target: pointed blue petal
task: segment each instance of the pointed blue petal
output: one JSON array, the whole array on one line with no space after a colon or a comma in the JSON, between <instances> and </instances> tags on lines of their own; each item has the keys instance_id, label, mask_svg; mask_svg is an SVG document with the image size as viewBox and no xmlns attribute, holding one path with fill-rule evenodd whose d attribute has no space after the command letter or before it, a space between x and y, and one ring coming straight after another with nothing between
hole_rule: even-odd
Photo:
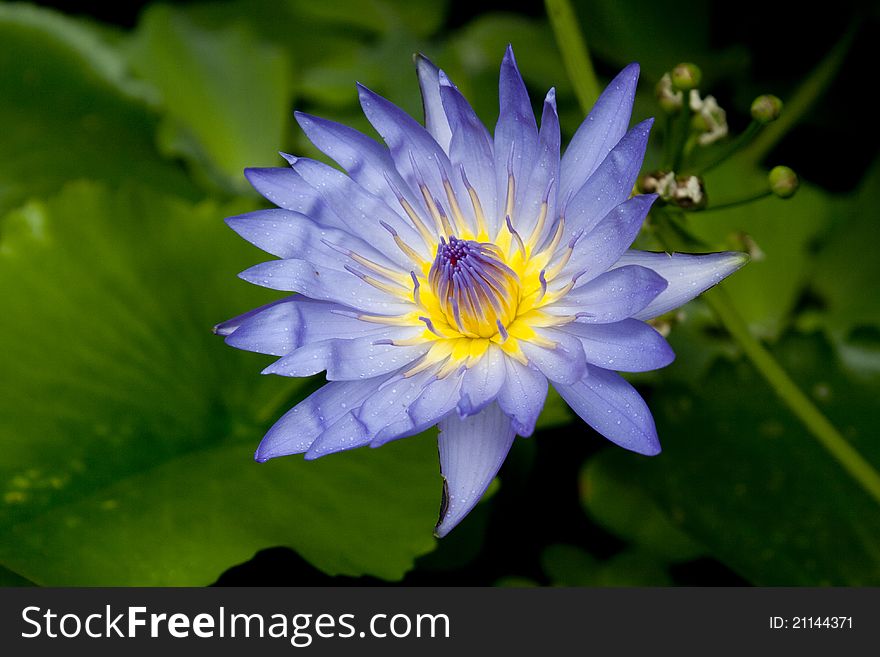
<instances>
[{"instance_id":1,"label":"pointed blue petal","mask_svg":"<svg viewBox=\"0 0 880 657\"><path fill-rule=\"evenodd\" d=\"M709 288L717 284L749 261L749 257L746 253L726 252L703 254L678 254L656 253L632 250L623 254L616 266L639 265L651 269L668 281L668 286L646 307L633 316L638 319L650 319L681 306Z\"/></svg>"},{"instance_id":2,"label":"pointed blue petal","mask_svg":"<svg viewBox=\"0 0 880 657\"><path fill-rule=\"evenodd\" d=\"M411 247L426 253L422 240L407 219L403 218L400 213L390 207L379 197L372 194L341 172L325 164L306 158L297 158L292 164L293 170L319 191L321 197L344 223L344 229L373 245L405 271L409 271L414 264L397 246L392 235L381 223L391 226Z\"/></svg>"},{"instance_id":3,"label":"pointed blue petal","mask_svg":"<svg viewBox=\"0 0 880 657\"><path fill-rule=\"evenodd\" d=\"M607 271L583 285L575 288L558 301L542 307L543 311L556 315L576 316L578 322L589 323L611 323L635 316L667 288L667 280L651 269L636 265L627 265Z\"/></svg>"},{"instance_id":4,"label":"pointed blue petal","mask_svg":"<svg viewBox=\"0 0 880 657\"><path fill-rule=\"evenodd\" d=\"M540 336L557 343L555 349L536 345L525 340L520 342L521 348L531 364L536 368L549 380L555 383L574 383L582 378L586 369L586 363L583 348L580 341L577 337L564 332L551 329L535 329Z\"/></svg>"},{"instance_id":5,"label":"pointed blue petal","mask_svg":"<svg viewBox=\"0 0 880 657\"><path fill-rule=\"evenodd\" d=\"M442 475L444 480L443 501L440 517L434 533L439 537L443 537L461 521L480 499L504 462L515 436L510 420L497 405L493 404L477 414L463 419L454 414L450 415L441 422L438 440Z\"/></svg>"},{"instance_id":6,"label":"pointed blue petal","mask_svg":"<svg viewBox=\"0 0 880 657\"><path fill-rule=\"evenodd\" d=\"M454 410L459 399L459 394L462 378L462 371L458 371L441 378L429 380L417 397L405 409L405 414L400 416L398 420L387 425L377 432L371 443L371 447L379 447L390 441L420 433L435 425L444 417Z\"/></svg>"},{"instance_id":7,"label":"pointed blue petal","mask_svg":"<svg viewBox=\"0 0 880 657\"><path fill-rule=\"evenodd\" d=\"M230 335L242 325L247 320L278 304L283 304L288 302L295 297L291 296L271 302L246 312L240 315L220 323L213 327L213 332L217 335L226 336Z\"/></svg>"},{"instance_id":8,"label":"pointed blue petal","mask_svg":"<svg viewBox=\"0 0 880 657\"><path fill-rule=\"evenodd\" d=\"M395 315L404 314L413 310L414 306L372 286L348 271L341 271L319 264L296 259L270 261L258 264L239 274L242 279L254 284L272 289L297 292L314 299L335 302L368 313L384 315Z\"/></svg>"},{"instance_id":9,"label":"pointed blue petal","mask_svg":"<svg viewBox=\"0 0 880 657\"><path fill-rule=\"evenodd\" d=\"M365 115L389 147L391 155L397 169L414 193L420 194L420 184L424 185L428 194L445 207L447 216L451 213L444 200L446 195L444 180L448 180L459 199L468 198L459 172L454 170L445 151L429 133L409 115L394 104L363 86L358 85L360 100ZM429 216L426 203L419 203L425 218Z\"/></svg>"},{"instance_id":10,"label":"pointed blue petal","mask_svg":"<svg viewBox=\"0 0 880 657\"><path fill-rule=\"evenodd\" d=\"M558 192L560 179L560 129L556 103L555 89L551 89L545 97L536 153L524 194L516 213L514 226L525 240L531 235L541 213L542 205L546 200L547 206L547 217L545 226L537 241L538 245L544 240L540 239L552 233L556 226Z\"/></svg>"},{"instance_id":11,"label":"pointed blue petal","mask_svg":"<svg viewBox=\"0 0 880 657\"><path fill-rule=\"evenodd\" d=\"M246 178L256 191L280 208L297 212L309 217L315 222L324 226L340 228L345 228L346 224L333 212L316 189L290 168L271 167L273 168L248 168L243 172Z\"/></svg>"},{"instance_id":12,"label":"pointed blue petal","mask_svg":"<svg viewBox=\"0 0 880 657\"><path fill-rule=\"evenodd\" d=\"M607 369L632 372L648 371L664 367L674 361L674 353L666 341L655 329L641 321L633 319L626 319L619 322L608 324L584 324L577 322L570 323L556 329L576 335L580 340L583 346L585 358L588 363Z\"/></svg>"},{"instance_id":13,"label":"pointed blue petal","mask_svg":"<svg viewBox=\"0 0 880 657\"><path fill-rule=\"evenodd\" d=\"M469 182L477 193L484 213L490 217L495 215L496 199L494 160L494 147L492 138L467 101L441 71L441 81L440 92L452 132L449 152L450 160L454 168L463 170ZM469 218L473 217L471 201L463 197L458 204Z\"/></svg>"},{"instance_id":14,"label":"pointed blue petal","mask_svg":"<svg viewBox=\"0 0 880 657\"><path fill-rule=\"evenodd\" d=\"M402 346L387 344L386 340L407 340L420 334L424 330L417 328L394 328L384 327L384 331L349 339L329 339L304 345L264 369L263 373L294 377L310 376L326 370L328 380L349 380L374 377L399 370L424 354L431 345L425 344Z\"/></svg>"},{"instance_id":15,"label":"pointed blue petal","mask_svg":"<svg viewBox=\"0 0 880 657\"><path fill-rule=\"evenodd\" d=\"M645 402L634 388L616 373L597 367L589 367L587 376L574 385L555 385L556 389L573 411L598 432L621 447L645 455L657 455L661 450L652 416Z\"/></svg>"},{"instance_id":16,"label":"pointed blue petal","mask_svg":"<svg viewBox=\"0 0 880 657\"><path fill-rule=\"evenodd\" d=\"M516 64L512 49L509 45L502 62L499 80L499 116L494 135L494 148L497 196L497 211L495 217L487 217L491 234L498 230L504 221L509 170L515 181L515 208L521 207L527 182L535 161L538 139L538 130L526 87Z\"/></svg>"},{"instance_id":17,"label":"pointed blue petal","mask_svg":"<svg viewBox=\"0 0 880 657\"><path fill-rule=\"evenodd\" d=\"M369 243L347 231L318 225L305 215L283 209L268 209L227 218L225 223L243 238L272 255L288 259L295 258L324 265L332 263L336 269L343 270L346 265L356 265L348 253L353 253L390 268L398 269L405 275L409 270L400 267Z\"/></svg>"},{"instance_id":18,"label":"pointed blue petal","mask_svg":"<svg viewBox=\"0 0 880 657\"><path fill-rule=\"evenodd\" d=\"M561 199L565 199L569 193L579 190L625 133L630 121L634 97L639 75L639 65L634 63L622 70L602 93L587 117L581 124L572 139L562 159L562 180L560 188Z\"/></svg>"},{"instance_id":19,"label":"pointed blue petal","mask_svg":"<svg viewBox=\"0 0 880 657\"><path fill-rule=\"evenodd\" d=\"M254 458L261 462L273 458L307 451L317 437L346 414L352 408L357 406L382 383L383 379L374 379L343 382L331 382L322 387L286 413L272 426L260 444Z\"/></svg>"},{"instance_id":20,"label":"pointed blue petal","mask_svg":"<svg viewBox=\"0 0 880 657\"><path fill-rule=\"evenodd\" d=\"M636 238L653 203L657 199L657 195L639 195L631 198L613 208L592 230L577 239L570 259L557 278L560 284L566 284L576 275L578 286L584 285L606 271L616 263Z\"/></svg>"},{"instance_id":21,"label":"pointed blue petal","mask_svg":"<svg viewBox=\"0 0 880 657\"><path fill-rule=\"evenodd\" d=\"M441 99L439 84L439 69L426 57L420 53L416 55L415 60L420 88L422 97L426 129L442 148L445 152L449 153L452 133Z\"/></svg>"},{"instance_id":22,"label":"pointed blue petal","mask_svg":"<svg viewBox=\"0 0 880 657\"><path fill-rule=\"evenodd\" d=\"M490 345L487 351L479 361L465 371L460 392L460 399L458 405L459 413L462 417L478 413L495 399L506 377L505 355L496 345Z\"/></svg>"},{"instance_id":23,"label":"pointed blue petal","mask_svg":"<svg viewBox=\"0 0 880 657\"><path fill-rule=\"evenodd\" d=\"M513 427L517 434L523 436L529 436L533 433L535 425L543 407L548 388L547 377L533 367L524 365L510 358L505 358L506 376L497 398L498 404L501 408L511 419Z\"/></svg>"},{"instance_id":24,"label":"pointed blue petal","mask_svg":"<svg viewBox=\"0 0 880 657\"><path fill-rule=\"evenodd\" d=\"M380 198L393 209L398 208L397 199L389 183L389 179L400 192L404 194L411 204L415 204L417 199L397 171L387 148L373 139L354 129L339 123L297 111L295 116L304 133L315 146L343 167L352 179L370 193Z\"/></svg>"},{"instance_id":25,"label":"pointed blue petal","mask_svg":"<svg viewBox=\"0 0 880 657\"><path fill-rule=\"evenodd\" d=\"M371 441L365 426L357 419L354 411L349 411L320 434L314 441L303 457L307 460L312 460L329 454L365 446Z\"/></svg>"},{"instance_id":26,"label":"pointed blue petal","mask_svg":"<svg viewBox=\"0 0 880 657\"><path fill-rule=\"evenodd\" d=\"M572 236L582 231L588 231L619 204L629 198L641 168L653 119L649 119L635 126L617 143L582 187L576 190L568 203L563 207L568 236ZM564 204L568 197L563 197Z\"/></svg>"},{"instance_id":27,"label":"pointed blue petal","mask_svg":"<svg viewBox=\"0 0 880 657\"><path fill-rule=\"evenodd\" d=\"M243 322L227 336L226 343L240 349L278 356L283 356L308 343L343 336L347 338L363 335L377 335L383 331L378 325L362 321L348 313L340 314L342 307L334 303L315 301L298 295L279 303L273 304Z\"/></svg>"}]
</instances>

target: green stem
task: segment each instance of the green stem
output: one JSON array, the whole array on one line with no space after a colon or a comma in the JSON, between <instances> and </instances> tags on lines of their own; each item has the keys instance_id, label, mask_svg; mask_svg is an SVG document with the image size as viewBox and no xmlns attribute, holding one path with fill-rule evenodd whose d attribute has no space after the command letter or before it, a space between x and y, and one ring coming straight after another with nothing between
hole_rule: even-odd
<instances>
[{"instance_id":1,"label":"green stem","mask_svg":"<svg viewBox=\"0 0 880 657\"><path fill-rule=\"evenodd\" d=\"M733 305L724 288L719 286L703 296L732 337L742 348L746 355L784 403L840 465L876 502L880 505L880 473L856 451L798 387L774 358L750 332L745 322ZM583 57L589 64L589 59L570 5L566 0L546 0L557 41L565 59ZM855 29L853 27L819 68L826 67L831 71L818 76L816 72L812 75L820 80L813 85L821 91L826 83L821 81L835 72L850 44ZM597 91L594 96L578 96L583 112L589 111L598 95ZM775 137L766 137L770 131L765 130L762 136L770 146L760 145L756 152L763 148L769 149L775 142ZM799 109L803 101L795 103L794 122L807 109ZM562 27L558 27L560 6L568 19ZM828 60L834 60L834 65L828 64ZM752 142L753 152L757 144ZM683 226L678 227L687 234ZM781 128L781 134L788 130Z\"/></svg>"},{"instance_id":2,"label":"green stem","mask_svg":"<svg viewBox=\"0 0 880 657\"><path fill-rule=\"evenodd\" d=\"M698 175L703 175L716 167L728 159L732 155L746 146L756 137L761 130L762 126L759 122L753 120L743 132L726 144L726 145L717 156L706 164L697 167L694 172Z\"/></svg>"},{"instance_id":3,"label":"green stem","mask_svg":"<svg viewBox=\"0 0 880 657\"><path fill-rule=\"evenodd\" d=\"M601 88L590 58L586 42L578 26L578 21L570 2L566 0L545 0L546 10L569 78L572 82L580 106L587 112L593 107L601 92Z\"/></svg>"},{"instance_id":4,"label":"green stem","mask_svg":"<svg viewBox=\"0 0 880 657\"><path fill-rule=\"evenodd\" d=\"M673 142L672 150L673 158L670 164L670 169L674 172L679 172L683 161L686 144L691 133L691 111L688 103L685 102L673 125L674 131L672 136Z\"/></svg>"},{"instance_id":5,"label":"green stem","mask_svg":"<svg viewBox=\"0 0 880 657\"><path fill-rule=\"evenodd\" d=\"M707 207L699 212L710 212L729 209L751 203L768 197L774 193L770 190L765 190L744 198L715 205L711 204Z\"/></svg>"},{"instance_id":6,"label":"green stem","mask_svg":"<svg viewBox=\"0 0 880 657\"><path fill-rule=\"evenodd\" d=\"M717 287L702 296L759 372L771 386L782 401L841 466L876 502L880 505L880 473L853 448L841 434L798 387L776 360L750 332L745 322L736 310L729 295L723 287Z\"/></svg>"}]
</instances>

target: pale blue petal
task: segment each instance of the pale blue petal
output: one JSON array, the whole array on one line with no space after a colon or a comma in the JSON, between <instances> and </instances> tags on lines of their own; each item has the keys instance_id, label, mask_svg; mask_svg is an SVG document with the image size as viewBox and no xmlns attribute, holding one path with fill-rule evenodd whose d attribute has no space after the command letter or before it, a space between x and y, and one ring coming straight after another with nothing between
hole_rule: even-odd
<instances>
[{"instance_id":1,"label":"pale blue petal","mask_svg":"<svg viewBox=\"0 0 880 657\"><path fill-rule=\"evenodd\" d=\"M325 164L306 158L294 158L291 164L294 171L317 189L326 203L344 222L346 230L372 244L406 271L410 271L414 264L398 247L391 232L382 226L383 222L394 229L409 245L425 254L424 244L410 222L402 217L400 213L390 207L379 197L372 194L341 172Z\"/></svg>"},{"instance_id":2,"label":"pale blue petal","mask_svg":"<svg viewBox=\"0 0 880 657\"><path fill-rule=\"evenodd\" d=\"M274 168L249 168L244 170L244 175L257 192L280 208L297 212L309 217L317 223L327 227L345 228L346 224L335 214L321 196L319 192L294 171L288 168L272 167Z\"/></svg>"},{"instance_id":3,"label":"pale blue petal","mask_svg":"<svg viewBox=\"0 0 880 657\"><path fill-rule=\"evenodd\" d=\"M227 218L226 223L244 239L267 252L281 258L305 260L314 263L330 265L341 271L347 265L356 265L349 254L354 253L384 266L400 270L404 275L409 271L398 266L369 243L347 231L318 225L305 215L283 209L268 209Z\"/></svg>"},{"instance_id":4,"label":"pale blue petal","mask_svg":"<svg viewBox=\"0 0 880 657\"><path fill-rule=\"evenodd\" d=\"M314 145L344 168L352 179L370 193L380 198L393 209L398 210L398 201L388 180L413 204L417 204L417 199L397 171L387 148L373 139L350 127L325 119L296 111L295 117L306 135Z\"/></svg>"},{"instance_id":5,"label":"pale blue petal","mask_svg":"<svg viewBox=\"0 0 880 657\"><path fill-rule=\"evenodd\" d=\"M517 434L523 436L529 436L533 433L536 422L544 404L548 388L547 378L535 368L524 365L510 358L505 358L506 376L497 398L498 403L502 410L511 418L512 424Z\"/></svg>"},{"instance_id":6,"label":"pale blue petal","mask_svg":"<svg viewBox=\"0 0 880 657\"><path fill-rule=\"evenodd\" d=\"M318 436L352 409L357 407L382 383L383 379L371 379L362 381L332 382L325 385L287 412L270 428L257 449L255 459L262 462L275 457L306 452Z\"/></svg>"},{"instance_id":7,"label":"pale blue petal","mask_svg":"<svg viewBox=\"0 0 880 657\"><path fill-rule=\"evenodd\" d=\"M269 303L246 312L240 315L220 323L213 327L213 331L216 335L227 336L231 334L241 326L244 322L253 317L276 305L287 303L295 297L291 296L273 301Z\"/></svg>"},{"instance_id":8,"label":"pale blue petal","mask_svg":"<svg viewBox=\"0 0 880 657\"><path fill-rule=\"evenodd\" d=\"M639 265L651 269L668 281L668 287L661 293L646 307L634 315L637 319L650 319L681 306L709 288L715 285L749 261L749 257L746 253L727 252L704 254L679 254L655 253L632 250L622 255L616 266Z\"/></svg>"},{"instance_id":9,"label":"pale blue petal","mask_svg":"<svg viewBox=\"0 0 880 657\"><path fill-rule=\"evenodd\" d=\"M441 72L441 96L452 131L452 137L449 150L450 159L454 168L462 167L469 182L477 193L484 213L490 217L495 215L496 199L493 141L488 132L464 97ZM468 198L461 198L458 204L467 217L473 218L472 204Z\"/></svg>"},{"instance_id":10,"label":"pale blue petal","mask_svg":"<svg viewBox=\"0 0 880 657\"><path fill-rule=\"evenodd\" d=\"M397 106L359 84L359 93L362 108L369 121L387 144L397 169L413 191L418 193L423 183L428 194L441 206L445 208L448 217L451 213L447 205L444 180L449 181L458 199L468 198L460 173L454 170L445 151L423 127ZM426 203L420 203L425 218L429 216Z\"/></svg>"},{"instance_id":11,"label":"pale blue petal","mask_svg":"<svg viewBox=\"0 0 880 657\"><path fill-rule=\"evenodd\" d=\"M424 329L412 328L385 327L384 332L348 339L330 339L307 344L295 350L264 369L263 373L294 377L310 376L326 370L328 380L353 380L361 378L370 378L396 371L409 364L424 354L431 345L427 344L403 346L387 344L385 340L407 340L420 334Z\"/></svg>"},{"instance_id":12,"label":"pale blue petal","mask_svg":"<svg viewBox=\"0 0 880 657\"><path fill-rule=\"evenodd\" d=\"M664 367L674 361L674 353L666 341L655 329L641 321L633 319L627 319L619 322L608 324L585 324L574 322L561 326L556 330L568 332L580 338L583 346L586 362L607 369L632 372L648 371Z\"/></svg>"},{"instance_id":13,"label":"pale blue petal","mask_svg":"<svg viewBox=\"0 0 880 657\"><path fill-rule=\"evenodd\" d=\"M622 70L603 91L593 108L575 133L562 159L562 180L560 188L560 196L563 200L571 193L579 190L625 133L629 124L639 73L639 65L634 63Z\"/></svg>"},{"instance_id":14,"label":"pale blue petal","mask_svg":"<svg viewBox=\"0 0 880 657\"><path fill-rule=\"evenodd\" d=\"M383 386L377 387L356 412L357 419L363 423L370 435L374 436L387 427L403 423L404 427L411 426L407 410L423 392L426 386L436 379L435 372L431 370L426 370L409 377L398 374L391 378Z\"/></svg>"},{"instance_id":15,"label":"pale blue petal","mask_svg":"<svg viewBox=\"0 0 880 657\"><path fill-rule=\"evenodd\" d=\"M618 142L582 187L576 191L564 208L567 236L571 237L583 231L589 231L618 205L630 197L641 168L653 119L649 119L635 126ZM563 197L564 203L567 197Z\"/></svg>"},{"instance_id":16,"label":"pale blue petal","mask_svg":"<svg viewBox=\"0 0 880 657\"><path fill-rule=\"evenodd\" d=\"M435 425L444 417L454 411L458 401L463 371L459 370L444 377L429 380L420 393L405 410L405 414L378 431L371 442L371 447L379 447L391 441L416 434L426 430Z\"/></svg>"},{"instance_id":17,"label":"pale blue petal","mask_svg":"<svg viewBox=\"0 0 880 657\"><path fill-rule=\"evenodd\" d=\"M584 285L606 271L616 263L636 238L653 203L658 196L652 194L635 196L616 206L589 232L580 236L575 242L571 258L556 279L560 287L576 277L579 286Z\"/></svg>"},{"instance_id":18,"label":"pale blue petal","mask_svg":"<svg viewBox=\"0 0 880 657\"><path fill-rule=\"evenodd\" d=\"M497 211L494 217L487 217L490 227L490 233L494 233L504 222L509 170L516 182L514 207L521 207L527 181L535 162L538 140L538 130L526 87L516 64L512 49L509 45L502 62L499 80L499 116L494 135L494 146L497 198Z\"/></svg>"},{"instance_id":19,"label":"pale blue petal","mask_svg":"<svg viewBox=\"0 0 880 657\"><path fill-rule=\"evenodd\" d=\"M442 475L444 480L443 499L439 521L435 529L435 534L442 538L461 521L480 499L504 462L515 436L510 420L498 406L494 404L477 414L462 419L454 414L448 416L441 422L438 443Z\"/></svg>"},{"instance_id":20,"label":"pale blue petal","mask_svg":"<svg viewBox=\"0 0 880 657\"><path fill-rule=\"evenodd\" d=\"M520 341L521 348L531 364L539 370L546 378L555 383L574 383L583 377L586 367L586 363L583 348L580 341L577 337L564 332L551 329L535 329L540 336L557 343L556 348L550 348L537 345L524 340Z\"/></svg>"},{"instance_id":21,"label":"pale blue petal","mask_svg":"<svg viewBox=\"0 0 880 657\"><path fill-rule=\"evenodd\" d=\"M314 299L336 302L369 313L384 315L399 315L412 311L414 306L372 286L348 271L341 271L318 264L296 259L270 261L256 265L239 274L242 279L257 285L273 289L298 292Z\"/></svg>"},{"instance_id":22,"label":"pale blue petal","mask_svg":"<svg viewBox=\"0 0 880 657\"><path fill-rule=\"evenodd\" d=\"M599 433L623 448L645 455L656 455L661 451L654 422L648 407L636 390L620 376L613 372L597 367L590 367L587 376L574 385L556 385L555 388L572 409L587 423Z\"/></svg>"},{"instance_id":23,"label":"pale blue petal","mask_svg":"<svg viewBox=\"0 0 880 657\"><path fill-rule=\"evenodd\" d=\"M387 326L360 320L350 311L337 304L313 300L297 295L281 303L273 304L254 316L242 322L226 339L227 344L240 349L278 356L284 356L307 344L334 338L352 339L356 337L369 336L375 340L389 336Z\"/></svg>"},{"instance_id":24,"label":"pale blue petal","mask_svg":"<svg viewBox=\"0 0 880 657\"><path fill-rule=\"evenodd\" d=\"M352 449L368 445L370 441L370 437L364 425L357 419L354 411L349 411L320 434L314 441L303 457L307 460L312 460L329 454Z\"/></svg>"},{"instance_id":25,"label":"pale blue petal","mask_svg":"<svg viewBox=\"0 0 880 657\"><path fill-rule=\"evenodd\" d=\"M541 213L542 203L547 202L547 219L543 230L537 241L539 245L545 236L551 233L555 229L558 191L560 176L560 128L556 105L555 89L551 89L545 97L536 154L521 203L517 208L513 220L514 226L524 240L529 239Z\"/></svg>"},{"instance_id":26,"label":"pale blue petal","mask_svg":"<svg viewBox=\"0 0 880 657\"><path fill-rule=\"evenodd\" d=\"M542 307L543 311L556 315L575 316L579 322L590 323L612 323L634 316L666 289L668 281L651 269L636 265L628 265L605 272L582 286L576 287L558 301Z\"/></svg>"},{"instance_id":27,"label":"pale blue petal","mask_svg":"<svg viewBox=\"0 0 880 657\"><path fill-rule=\"evenodd\" d=\"M506 358L500 348L494 345L490 345L487 351L476 364L466 370L463 378L458 406L459 413L462 417L475 414L494 401L506 377L506 367L504 362Z\"/></svg>"},{"instance_id":28,"label":"pale blue petal","mask_svg":"<svg viewBox=\"0 0 880 657\"><path fill-rule=\"evenodd\" d=\"M426 57L420 53L415 56L418 78L422 97L426 129L446 153L450 151L452 132L441 99L439 84L439 69Z\"/></svg>"}]
</instances>

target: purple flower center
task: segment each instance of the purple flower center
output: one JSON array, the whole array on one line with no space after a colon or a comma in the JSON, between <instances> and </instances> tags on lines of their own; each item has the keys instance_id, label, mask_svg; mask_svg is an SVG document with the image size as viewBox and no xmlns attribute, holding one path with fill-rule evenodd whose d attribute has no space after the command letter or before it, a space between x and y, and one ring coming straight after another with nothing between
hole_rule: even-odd
<instances>
[{"instance_id":1,"label":"purple flower center","mask_svg":"<svg viewBox=\"0 0 880 657\"><path fill-rule=\"evenodd\" d=\"M451 235L448 240L441 237L433 263L428 276L428 280L448 324L457 329L464 337L489 338L500 333L505 336L507 327L516 315L520 287L518 275L504 262L504 256L498 247L493 244L459 239Z\"/></svg>"}]
</instances>

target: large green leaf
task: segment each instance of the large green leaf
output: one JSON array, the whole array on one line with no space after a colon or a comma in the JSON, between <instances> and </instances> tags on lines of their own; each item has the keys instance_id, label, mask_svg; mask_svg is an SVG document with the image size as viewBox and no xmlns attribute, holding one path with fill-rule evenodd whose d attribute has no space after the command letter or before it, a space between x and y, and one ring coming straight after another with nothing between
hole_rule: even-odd
<instances>
[{"instance_id":1,"label":"large green leaf","mask_svg":"<svg viewBox=\"0 0 880 657\"><path fill-rule=\"evenodd\" d=\"M67 180L86 177L117 183L126 180L135 180L196 199L198 192L181 167L162 158L155 147L155 133L159 119L147 108L144 98L145 90L128 78L120 55L83 24L54 12L25 5L0 4L0 125L0 213L33 195L51 193Z\"/></svg>"},{"instance_id":2,"label":"large green leaf","mask_svg":"<svg viewBox=\"0 0 880 657\"><path fill-rule=\"evenodd\" d=\"M580 482L582 501L586 510L595 521L621 538L634 544L658 560L674 562L694 559L703 555L703 548L680 530L675 524L642 489L632 486L625 472L615 468L618 464L612 459L603 458L601 454L598 458L591 459L582 470Z\"/></svg>"},{"instance_id":3,"label":"large green leaf","mask_svg":"<svg viewBox=\"0 0 880 657\"><path fill-rule=\"evenodd\" d=\"M608 559L600 561L580 548L572 545L556 544L546 548L541 556L542 569L553 586L605 587L658 586L671 586L671 579L664 566L655 554L636 550L627 550L614 555Z\"/></svg>"},{"instance_id":4,"label":"large green leaf","mask_svg":"<svg viewBox=\"0 0 880 657\"><path fill-rule=\"evenodd\" d=\"M757 585L880 585L880 508L818 444L778 400L747 362L721 362L702 380L690 387L671 385L658 390L650 399L665 452L649 460L618 450L610 450L594 465L652 498L673 522L702 543L714 557ZM783 364L847 438L875 467L880 466L880 447L876 438L876 401L880 385L856 379L839 367L836 355L820 336L788 336L776 350Z\"/></svg>"},{"instance_id":5,"label":"large green leaf","mask_svg":"<svg viewBox=\"0 0 880 657\"><path fill-rule=\"evenodd\" d=\"M196 171L223 187L231 185L238 189L247 188L241 170L246 167L277 164L277 152L283 143L285 130L290 121L292 92L289 63L282 49L259 41L250 31L238 25L216 30L205 29L196 25L181 12L162 6L153 6L144 14L136 32L131 54L131 63L136 72L152 84L158 91L166 118L160 134L162 147L170 153L183 156L198 167Z\"/></svg>"},{"instance_id":6,"label":"large green leaf","mask_svg":"<svg viewBox=\"0 0 880 657\"><path fill-rule=\"evenodd\" d=\"M314 463L295 457L259 466L250 457L266 426L312 385L300 380L258 376L267 358L231 349L209 331L216 322L268 300L269 292L236 280L234 275L260 256L224 226L222 216L246 209L242 206L194 205L130 186L116 193L94 184L74 184L47 202L33 202L4 218L0 257L0 294L4 300L0 360L0 535L0 564L41 585L207 584L230 566L271 545L289 545L326 572L400 578L417 556L431 550L440 490L434 442L422 436L384 448L336 455Z\"/></svg>"}]
</instances>

